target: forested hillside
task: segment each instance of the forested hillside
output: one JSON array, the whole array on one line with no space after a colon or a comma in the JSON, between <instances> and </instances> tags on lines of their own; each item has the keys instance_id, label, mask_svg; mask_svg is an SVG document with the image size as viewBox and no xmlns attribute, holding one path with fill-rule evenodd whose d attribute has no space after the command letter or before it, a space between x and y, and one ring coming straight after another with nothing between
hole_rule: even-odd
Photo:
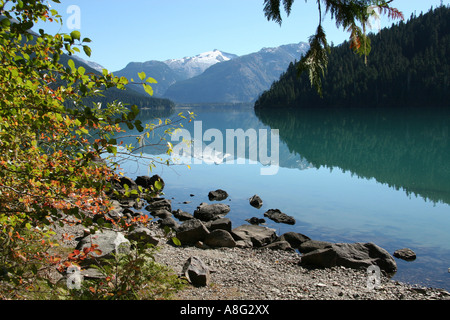
<instances>
[{"instance_id":1,"label":"forested hillside","mask_svg":"<svg viewBox=\"0 0 450 320\"><path fill-rule=\"evenodd\" d=\"M130 89L124 90L120 90L116 88L110 88L102 93L103 96L98 96L91 98L86 98L85 101L88 102L107 104L117 100L129 105L135 105L142 109L160 109L162 108L170 110L174 108L175 104L168 99L157 98ZM60 56L60 62L67 67L68 60L72 59L74 62L77 68L81 66L86 69L86 73L99 74L99 72L86 64L65 54ZM137 83L135 86L139 86Z\"/></svg>"},{"instance_id":2,"label":"forested hillside","mask_svg":"<svg viewBox=\"0 0 450 320\"><path fill-rule=\"evenodd\" d=\"M450 96L450 8L442 6L419 16L411 16L409 20L382 30L376 35L371 34L372 50L368 58L368 65L364 65L364 59L353 52L348 42L332 48L329 57L328 71L323 82L323 95L322 99L311 85L306 73L298 77L296 63L291 63L287 71L281 76L279 81L273 83L270 90L265 91L255 103L255 108L267 108L334 107L374 107L383 106L400 107L449 106Z\"/></svg>"}]
</instances>

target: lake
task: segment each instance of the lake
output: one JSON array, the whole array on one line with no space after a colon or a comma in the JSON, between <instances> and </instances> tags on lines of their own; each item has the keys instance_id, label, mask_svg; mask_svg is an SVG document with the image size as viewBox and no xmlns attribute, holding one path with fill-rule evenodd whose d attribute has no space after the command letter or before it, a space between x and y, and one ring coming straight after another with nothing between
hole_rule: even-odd
<instances>
[{"instance_id":1,"label":"lake","mask_svg":"<svg viewBox=\"0 0 450 320\"><path fill-rule=\"evenodd\" d=\"M208 198L209 191L223 189L230 195L224 202L232 207L227 217L231 219L234 227L247 223L245 219L262 216L269 209L278 209L296 219L296 225L278 224L266 218L267 226L275 229L279 235L289 231L299 232L317 240L336 242L374 242L392 254L395 250L407 247L415 251L418 259L408 262L395 258L399 270L392 279L414 284L450 289L450 140L449 136L450 112L438 109L405 110L305 110L254 111L252 106L228 106L177 108L174 113L189 110L196 114L195 121L184 123L184 138L203 140L181 150L177 165L169 167L159 165L150 173L145 159L139 162L129 160L121 164L128 176L159 174L165 182L164 196L172 200L172 207L192 213L201 202L211 203ZM223 154L212 160L203 159L192 149L200 147L224 146ZM227 133L238 130L256 134L256 140L248 137L227 150ZM255 194L259 195L265 204L259 209L249 206L249 198ZM161 153L157 149L149 148L144 150L149 156ZM140 116L143 123L153 120L150 113ZM270 154L278 166L266 164ZM245 155L237 153L245 140ZM257 153L265 143L268 152ZM180 137L174 141L167 137L176 147Z\"/></svg>"}]
</instances>

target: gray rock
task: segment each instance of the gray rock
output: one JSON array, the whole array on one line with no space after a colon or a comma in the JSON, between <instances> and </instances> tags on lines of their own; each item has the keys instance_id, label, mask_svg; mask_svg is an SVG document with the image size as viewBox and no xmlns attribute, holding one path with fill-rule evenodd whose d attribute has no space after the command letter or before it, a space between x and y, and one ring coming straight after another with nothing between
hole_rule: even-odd
<instances>
[{"instance_id":1,"label":"gray rock","mask_svg":"<svg viewBox=\"0 0 450 320\"><path fill-rule=\"evenodd\" d=\"M219 189L218 190L212 191L209 192L208 197L210 201L220 201L225 200L228 196L227 192L223 190Z\"/></svg>"},{"instance_id":2,"label":"gray rock","mask_svg":"<svg viewBox=\"0 0 450 320\"><path fill-rule=\"evenodd\" d=\"M179 224L174 218L170 217L167 217L160 219L157 221L159 225L161 228L168 227L176 232L178 229L180 225Z\"/></svg>"},{"instance_id":3,"label":"gray rock","mask_svg":"<svg viewBox=\"0 0 450 320\"><path fill-rule=\"evenodd\" d=\"M171 202L172 201L168 199L158 198L154 198L150 200L148 200L149 204L144 208L151 213L160 210L166 210L170 212L172 211Z\"/></svg>"},{"instance_id":4,"label":"gray rock","mask_svg":"<svg viewBox=\"0 0 450 320\"><path fill-rule=\"evenodd\" d=\"M252 248L253 246L253 244L251 240L250 239L246 239L244 240L236 240L236 247L241 248Z\"/></svg>"},{"instance_id":5,"label":"gray rock","mask_svg":"<svg viewBox=\"0 0 450 320\"><path fill-rule=\"evenodd\" d=\"M263 203L262 199L257 195L254 195L249 199L250 205L258 209L262 207Z\"/></svg>"},{"instance_id":6,"label":"gray rock","mask_svg":"<svg viewBox=\"0 0 450 320\"><path fill-rule=\"evenodd\" d=\"M183 266L182 273L188 280L191 284L197 287L209 285L210 281L210 271L206 264L199 258L194 256L187 259L187 260Z\"/></svg>"},{"instance_id":7,"label":"gray rock","mask_svg":"<svg viewBox=\"0 0 450 320\"><path fill-rule=\"evenodd\" d=\"M205 237L205 239L204 243L207 245L211 247L225 247L232 248L236 246L236 243L231 234L227 231L221 229L217 229L212 231Z\"/></svg>"},{"instance_id":8,"label":"gray rock","mask_svg":"<svg viewBox=\"0 0 450 320\"><path fill-rule=\"evenodd\" d=\"M204 241L205 238L209 233L208 229L205 226L199 219L192 219L184 222L179 226L176 233L176 237L179 239L182 244L189 244L193 245L198 241Z\"/></svg>"},{"instance_id":9,"label":"gray rock","mask_svg":"<svg viewBox=\"0 0 450 320\"><path fill-rule=\"evenodd\" d=\"M250 224L257 225L266 223L265 219L258 218L256 217L251 217L253 218L245 219L245 221L246 221L250 223Z\"/></svg>"},{"instance_id":10,"label":"gray rock","mask_svg":"<svg viewBox=\"0 0 450 320\"><path fill-rule=\"evenodd\" d=\"M165 183L164 182L162 178L158 175L153 175L152 177L146 176L139 176L135 179L135 183L140 186L142 187L156 192L157 191L154 187L156 181L160 181L162 185L162 188L158 191L162 191L164 188Z\"/></svg>"},{"instance_id":11,"label":"gray rock","mask_svg":"<svg viewBox=\"0 0 450 320\"><path fill-rule=\"evenodd\" d=\"M289 242L285 241L276 241L274 242L269 244L261 248L263 249L265 248L275 250L291 251L295 251L291 246Z\"/></svg>"},{"instance_id":12,"label":"gray rock","mask_svg":"<svg viewBox=\"0 0 450 320\"><path fill-rule=\"evenodd\" d=\"M151 214L153 216L161 219L170 218L173 216L172 213L165 209L157 209L159 210L152 211Z\"/></svg>"},{"instance_id":13,"label":"gray rock","mask_svg":"<svg viewBox=\"0 0 450 320\"><path fill-rule=\"evenodd\" d=\"M326 248L331 247L333 243L324 241L314 240L309 240L300 244L298 248L299 252L303 253L303 254L311 252L318 249L322 249Z\"/></svg>"},{"instance_id":14,"label":"gray rock","mask_svg":"<svg viewBox=\"0 0 450 320\"><path fill-rule=\"evenodd\" d=\"M80 273L83 279L103 279L107 277L99 270L100 269L95 268L88 268L80 271Z\"/></svg>"},{"instance_id":15,"label":"gray rock","mask_svg":"<svg viewBox=\"0 0 450 320\"><path fill-rule=\"evenodd\" d=\"M148 243L153 245L156 246L159 244L159 240L155 234L149 229L145 227L139 227L135 229L128 233L127 237L129 240L147 244Z\"/></svg>"},{"instance_id":16,"label":"gray rock","mask_svg":"<svg viewBox=\"0 0 450 320\"><path fill-rule=\"evenodd\" d=\"M291 225L294 225L295 223L295 219L292 217L282 212L278 209L271 209L264 213L264 216L278 223L283 223Z\"/></svg>"},{"instance_id":17,"label":"gray rock","mask_svg":"<svg viewBox=\"0 0 450 320\"><path fill-rule=\"evenodd\" d=\"M177 211L172 211L172 213L175 217L176 218L181 221L186 221L194 218L194 216L189 213L184 211L180 209L175 210Z\"/></svg>"},{"instance_id":18,"label":"gray rock","mask_svg":"<svg viewBox=\"0 0 450 320\"><path fill-rule=\"evenodd\" d=\"M327 268L338 266L357 269L366 268L372 265L376 265L387 274L391 275L395 273L397 269L397 266L392 256L384 249L372 243L336 243L330 247L313 251L303 255L301 258L301 263L304 264Z\"/></svg>"},{"instance_id":19,"label":"gray rock","mask_svg":"<svg viewBox=\"0 0 450 320\"><path fill-rule=\"evenodd\" d=\"M239 240L250 241L254 247L262 247L271 243L275 241L277 237L275 230L263 226L251 225L242 225L232 230L232 235L237 242Z\"/></svg>"},{"instance_id":20,"label":"gray rock","mask_svg":"<svg viewBox=\"0 0 450 320\"><path fill-rule=\"evenodd\" d=\"M407 248L403 248L403 249L396 250L393 255L394 255L394 257L408 261L411 261L416 259L416 255L414 251L411 249Z\"/></svg>"},{"instance_id":21,"label":"gray rock","mask_svg":"<svg viewBox=\"0 0 450 320\"><path fill-rule=\"evenodd\" d=\"M231 232L232 228L232 223L230 219L226 218L220 218L212 221L206 222L204 224L210 232L214 230L220 229L225 230L229 232Z\"/></svg>"},{"instance_id":22,"label":"gray rock","mask_svg":"<svg viewBox=\"0 0 450 320\"><path fill-rule=\"evenodd\" d=\"M217 204L213 204L201 203L194 212L194 217L200 220L204 221L208 221L215 220L221 218L225 215L230 211L230 207L229 205L221 204L222 203Z\"/></svg>"},{"instance_id":23,"label":"gray rock","mask_svg":"<svg viewBox=\"0 0 450 320\"><path fill-rule=\"evenodd\" d=\"M84 261L87 263L94 259L103 259L112 258L115 254L126 253L130 252L130 242L122 233L113 231L106 230L104 231L99 231L92 235L89 235L81 239L77 245L76 250L82 251L86 248L91 248L94 244L96 250L92 251L88 254L88 258Z\"/></svg>"},{"instance_id":24,"label":"gray rock","mask_svg":"<svg viewBox=\"0 0 450 320\"><path fill-rule=\"evenodd\" d=\"M302 243L307 242L305 241L310 241L311 239L305 235L304 235L300 233L292 232L288 232L284 234L278 239L281 241L286 241L290 244L292 248L298 249Z\"/></svg>"}]
</instances>

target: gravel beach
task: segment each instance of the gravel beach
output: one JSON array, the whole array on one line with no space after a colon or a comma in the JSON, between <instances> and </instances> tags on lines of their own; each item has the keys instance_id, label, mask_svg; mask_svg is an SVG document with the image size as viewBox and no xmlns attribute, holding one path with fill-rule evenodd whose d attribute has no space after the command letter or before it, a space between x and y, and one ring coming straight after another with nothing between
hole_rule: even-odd
<instances>
[{"instance_id":1,"label":"gravel beach","mask_svg":"<svg viewBox=\"0 0 450 320\"><path fill-rule=\"evenodd\" d=\"M171 267L177 274L181 274L183 265L188 258L194 256L199 258L207 265L211 272L211 282L209 286L203 287L190 286L178 293L175 299L182 300L450 300L450 295L447 291L440 289L420 287L397 282L382 276L380 286L370 289L367 284L368 276L366 271L339 267L327 269L311 269L299 265L300 253L266 249L232 248L202 249L195 247L175 247L164 243L155 257L157 262Z\"/></svg>"},{"instance_id":2,"label":"gravel beach","mask_svg":"<svg viewBox=\"0 0 450 320\"><path fill-rule=\"evenodd\" d=\"M171 268L177 275L181 275L183 266L188 258L195 256L201 259L207 266L210 272L211 280L210 285L203 287L196 287L189 285L172 298L176 300L446 300L450 300L450 293L442 289L407 284L392 280L382 275L380 285L375 288L368 288L368 276L367 271L341 267L327 268L310 268L299 264L302 255L298 252L256 248L223 248L205 249L192 246L184 246L178 247L161 241L154 255L156 262ZM58 234L68 232L76 237L83 235L83 228L79 226L66 228L56 230ZM68 247L75 247L77 242L73 240L63 243ZM161 236L163 231L153 224L152 229Z\"/></svg>"}]
</instances>

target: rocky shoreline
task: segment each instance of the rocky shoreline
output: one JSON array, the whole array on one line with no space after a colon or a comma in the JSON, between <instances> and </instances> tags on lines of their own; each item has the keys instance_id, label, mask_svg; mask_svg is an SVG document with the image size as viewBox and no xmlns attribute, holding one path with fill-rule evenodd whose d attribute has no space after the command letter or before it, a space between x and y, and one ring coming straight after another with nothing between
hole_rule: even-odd
<instances>
[{"instance_id":1,"label":"rocky shoreline","mask_svg":"<svg viewBox=\"0 0 450 320\"><path fill-rule=\"evenodd\" d=\"M135 230L134 234L139 234L138 238L156 245L158 249L155 255L156 262L171 267L178 275L187 279L192 284L176 295L175 299L182 300L445 300L450 300L450 295L446 290L404 284L390 279L397 269L394 258L385 250L372 243L355 243L345 244L316 241L302 234L290 232L278 236L273 229L260 225L265 219L254 218L246 225L234 227L225 216L231 209L229 205L218 203L201 203L192 214L173 208L170 200L156 197L147 198L147 204L135 202L136 198L119 198L115 200L115 208L109 216L116 219L125 216L131 217L144 214L142 208L155 218L149 226ZM129 185L125 190L136 189L139 184L147 188L149 182L162 181L159 176L139 177L134 181L127 178L120 182ZM281 223L292 224L296 221L275 208L266 212L265 217ZM120 242L126 241L133 235L127 234L121 235L107 235L107 248L112 248ZM220 201L226 199L226 192L222 190L211 191L209 197L210 201ZM169 229L178 240L175 243L163 236ZM250 199L250 205L261 206L262 200L255 196ZM407 250L401 250L399 254L406 253L410 259L413 253ZM80 236L79 241L71 244L79 247L83 240Z\"/></svg>"}]
</instances>

